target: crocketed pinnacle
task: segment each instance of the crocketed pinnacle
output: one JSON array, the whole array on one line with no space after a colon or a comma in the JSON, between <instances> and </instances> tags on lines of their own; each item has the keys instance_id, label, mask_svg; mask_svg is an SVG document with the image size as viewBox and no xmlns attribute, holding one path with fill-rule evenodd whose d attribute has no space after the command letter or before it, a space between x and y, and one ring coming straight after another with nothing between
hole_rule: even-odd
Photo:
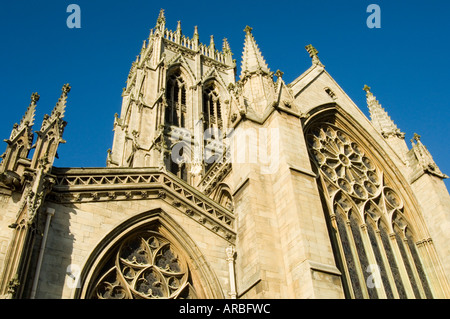
<instances>
[{"instance_id":1,"label":"crocketed pinnacle","mask_svg":"<svg viewBox=\"0 0 450 319\"><path fill-rule=\"evenodd\" d=\"M164 9L161 9L159 14L157 20L155 28L155 30L164 31L165 27L165 23L166 21L164 13Z\"/></svg>"},{"instance_id":2,"label":"crocketed pinnacle","mask_svg":"<svg viewBox=\"0 0 450 319\"><path fill-rule=\"evenodd\" d=\"M38 102L40 97L39 94L35 92L36 93L32 93L31 98L31 102L20 123L20 126L29 125L27 126L32 126L34 122L36 108L37 100Z\"/></svg>"},{"instance_id":3,"label":"crocketed pinnacle","mask_svg":"<svg viewBox=\"0 0 450 319\"><path fill-rule=\"evenodd\" d=\"M252 28L248 26L244 30L246 34L244 45L244 49L242 58L241 73L241 78L243 78L247 73L251 73L259 71L265 73L269 74L270 72L269 68L262 55L251 32Z\"/></svg>"},{"instance_id":4,"label":"crocketed pinnacle","mask_svg":"<svg viewBox=\"0 0 450 319\"><path fill-rule=\"evenodd\" d=\"M369 88L366 84L363 89L366 93L366 98L372 123L377 130L385 137L393 135L404 139L404 133L400 132L400 130L393 121L388 114L384 109L370 90L370 86Z\"/></svg>"},{"instance_id":5,"label":"crocketed pinnacle","mask_svg":"<svg viewBox=\"0 0 450 319\"><path fill-rule=\"evenodd\" d=\"M63 118L64 116L66 105L67 98L67 94L70 92L71 88L69 84L64 84L62 88L62 92L60 97L53 110L52 111L50 118L56 117Z\"/></svg>"}]
</instances>

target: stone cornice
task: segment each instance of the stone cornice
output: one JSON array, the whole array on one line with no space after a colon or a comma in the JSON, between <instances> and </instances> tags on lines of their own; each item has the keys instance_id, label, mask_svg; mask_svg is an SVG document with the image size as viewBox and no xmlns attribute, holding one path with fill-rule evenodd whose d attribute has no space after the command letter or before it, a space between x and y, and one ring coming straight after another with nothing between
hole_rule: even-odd
<instances>
[{"instance_id":1,"label":"stone cornice","mask_svg":"<svg viewBox=\"0 0 450 319\"><path fill-rule=\"evenodd\" d=\"M52 172L56 177L56 181L47 199L54 202L65 204L136 200L163 200L213 232L231 242L235 240L234 222L235 218L232 213L189 185L175 178L172 174L162 171L156 168L54 168Z\"/></svg>"}]
</instances>

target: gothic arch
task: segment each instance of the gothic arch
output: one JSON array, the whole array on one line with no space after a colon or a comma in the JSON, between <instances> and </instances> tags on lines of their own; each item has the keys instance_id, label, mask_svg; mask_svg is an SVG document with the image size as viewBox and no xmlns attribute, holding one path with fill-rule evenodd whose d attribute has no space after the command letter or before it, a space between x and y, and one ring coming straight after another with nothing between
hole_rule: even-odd
<instances>
[{"instance_id":1,"label":"gothic arch","mask_svg":"<svg viewBox=\"0 0 450 319\"><path fill-rule=\"evenodd\" d=\"M190 86L188 83L188 76L183 72L183 68L179 66L178 67L174 66L168 70L165 83L165 96L164 119L164 124L170 126L182 127L183 128L187 126L188 110L190 109L188 101L188 89Z\"/></svg>"},{"instance_id":2,"label":"gothic arch","mask_svg":"<svg viewBox=\"0 0 450 319\"><path fill-rule=\"evenodd\" d=\"M167 83L167 81L172 74L179 71L184 80L186 81L187 87L192 87L195 80L193 77L192 73L187 69L190 68L180 61L173 63L168 66L166 72L165 80Z\"/></svg>"},{"instance_id":3,"label":"gothic arch","mask_svg":"<svg viewBox=\"0 0 450 319\"><path fill-rule=\"evenodd\" d=\"M115 228L96 246L86 262L80 275L79 286L75 291L74 298L109 297L140 298L146 299L157 298L224 298L223 292L218 279L201 252L189 235L166 213L160 208L134 216Z\"/></svg>"},{"instance_id":4,"label":"gothic arch","mask_svg":"<svg viewBox=\"0 0 450 319\"><path fill-rule=\"evenodd\" d=\"M220 136L215 136L214 128L215 129L223 130L226 123L223 121L226 116L224 116L226 112L224 99L225 91L219 81L218 81L213 77L205 81L202 88L202 111L204 123L204 131L211 129L210 135L217 139Z\"/></svg>"},{"instance_id":5,"label":"gothic arch","mask_svg":"<svg viewBox=\"0 0 450 319\"><path fill-rule=\"evenodd\" d=\"M224 183L221 183L217 188L214 195L214 200L229 210L232 211L234 210L234 201L232 195L231 188L230 190L229 186Z\"/></svg>"},{"instance_id":6,"label":"gothic arch","mask_svg":"<svg viewBox=\"0 0 450 319\"><path fill-rule=\"evenodd\" d=\"M184 181L189 182L190 173L188 172L190 171L194 156L192 147L190 143L186 141L175 141L171 147L169 152L167 152L166 164L166 168L173 174Z\"/></svg>"},{"instance_id":7,"label":"gothic arch","mask_svg":"<svg viewBox=\"0 0 450 319\"><path fill-rule=\"evenodd\" d=\"M341 107L336 103L327 103L314 108L309 112L310 116L304 123L305 137L313 127L325 123L330 123L334 125L350 136L364 151L372 156L373 161L381 175L377 177L385 180L388 187L395 187L403 201L403 206L405 209L406 218L411 222L416 232L416 235L422 239L430 236L425 225L425 222L419 208L419 204L402 173L397 169L396 165L390 158L379 143L366 129L359 121L355 119ZM316 167L314 160L312 165ZM366 125L370 125L368 121Z\"/></svg>"},{"instance_id":8,"label":"gothic arch","mask_svg":"<svg viewBox=\"0 0 450 319\"><path fill-rule=\"evenodd\" d=\"M318 175L318 186L323 196L329 230L337 263L343 274L343 280L347 296L353 298L429 298L440 295L440 288L429 288L440 274L440 263L429 251L434 249L430 241L428 248L422 249L417 243L427 241L429 236L422 216L409 185L376 139L336 103L318 106L310 112L311 116L304 122L304 131L313 167ZM367 272L374 271L373 265L378 266L379 282L374 286L369 286ZM409 232L407 238L406 228Z\"/></svg>"}]
</instances>

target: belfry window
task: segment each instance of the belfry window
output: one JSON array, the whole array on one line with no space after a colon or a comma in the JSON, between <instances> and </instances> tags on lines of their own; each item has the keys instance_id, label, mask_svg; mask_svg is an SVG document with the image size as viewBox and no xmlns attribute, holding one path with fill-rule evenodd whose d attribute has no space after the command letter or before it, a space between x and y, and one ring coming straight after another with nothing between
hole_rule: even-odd
<instances>
[{"instance_id":1,"label":"belfry window","mask_svg":"<svg viewBox=\"0 0 450 319\"><path fill-rule=\"evenodd\" d=\"M327 123L310 129L306 136L310 153L320 175L320 185L328 207L328 219L331 239L334 243L334 250L338 266L343 274L343 281L348 298L433 298L429 284L417 250L412 227L407 220L404 213L405 208L402 199L395 190L385 183L383 171L379 169L370 155L346 133L334 125Z\"/></svg>"},{"instance_id":2,"label":"belfry window","mask_svg":"<svg viewBox=\"0 0 450 319\"><path fill-rule=\"evenodd\" d=\"M172 125L180 127L185 127L186 107L186 85L181 75L181 71L177 69L177 71L171 74L168 79L166 89L166 102L167 104L165 110L165 123L168 125Z\"/></svg>"},{"instance_id":3,"label":"belfry window","mask_svg":"<svg viewBox=\"0 0 450 319\"><path fill-rule=\"evenodd\" d=\"M209 84L204 90L203 95L203 110L204 130L211 129L217 129L222 130L222 116L221 105L219 95L213 84ZM214 135L214 130L211 130L211 135Z\"/></svg>"}]
</instances>

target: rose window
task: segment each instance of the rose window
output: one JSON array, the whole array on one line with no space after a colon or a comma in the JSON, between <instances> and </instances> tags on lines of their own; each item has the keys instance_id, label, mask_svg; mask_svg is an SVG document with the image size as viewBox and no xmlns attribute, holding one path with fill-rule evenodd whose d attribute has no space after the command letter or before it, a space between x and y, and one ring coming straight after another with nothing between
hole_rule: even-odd
<instances>
[{"instance_id":1,"label":"rose window","mask_svg":"<svg viewBox=\"0 0 450 319\"><path fill-rule=\"evenodd\" d=\"M335 128L329 126L325 128L316 129L312 134L308 135L308 140L312 149L312 153L321 170L330 182L348 194L360 200L364 200L379 194L381 185L380 181L381 177L375 166L370 159L366 156L357 143L353 142L345 133Z\"/></svg>"},{"instance_id":2,"label":"rose window","mask_svg":"<svg viewBox=\"0 0 450 319\"><path fill-rule=\"evenodd\" d=\"M196 298L195 292L190 281L188 265L179 252L170 242L159 233L151 231L146 231L128 238L118 247L107 265L104 273L100 275L91 298L106 299L133 299L176 298Z\"/></svg>"}]
</instances>

